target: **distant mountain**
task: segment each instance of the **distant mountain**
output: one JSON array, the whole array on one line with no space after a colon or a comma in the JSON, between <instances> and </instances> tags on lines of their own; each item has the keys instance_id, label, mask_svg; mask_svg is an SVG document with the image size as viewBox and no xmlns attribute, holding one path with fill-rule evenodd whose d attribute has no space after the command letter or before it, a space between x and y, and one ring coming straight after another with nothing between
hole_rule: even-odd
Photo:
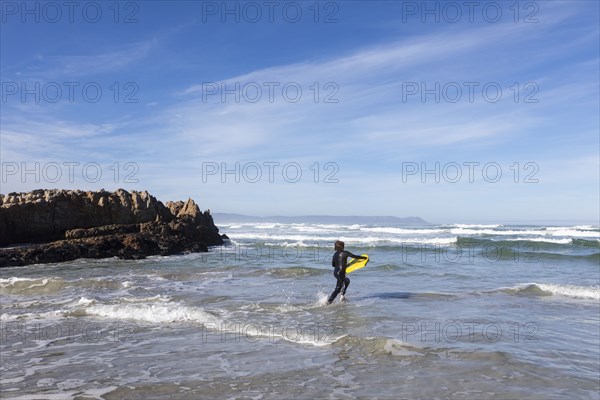
<instances>
[{"instance_id":1,"label":"distant mountain","mask_svg":"<svg viewBox=\"0 0 600 400\"><path fill-rule=\"evenodd\" d=\"M269 216L263 217L226 213L211 213L216 224L223 223L267 222L282 223L312 223L335 224L389 224L412 225L429 225L431 224L419 217L407 217L383 216L340 216L318 215L294 216Z\"/></svg>"}]
</instances>

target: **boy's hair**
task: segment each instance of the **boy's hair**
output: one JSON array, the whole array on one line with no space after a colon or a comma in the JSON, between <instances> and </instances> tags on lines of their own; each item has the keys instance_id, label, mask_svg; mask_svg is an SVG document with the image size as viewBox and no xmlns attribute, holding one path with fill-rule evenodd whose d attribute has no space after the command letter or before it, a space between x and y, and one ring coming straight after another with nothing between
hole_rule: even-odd
<instances>
[{"instance_id":1,"label":"boy's hair","mask_svg":"<svg viewBox=\"0 0 600 400\"><path fill-rule=\"evenodd\" d=\"M336 240L334 247L336 252L337 251L343 251L345 246L344 242L338 240L337 242Z\"/></svg>"}]
</instances>

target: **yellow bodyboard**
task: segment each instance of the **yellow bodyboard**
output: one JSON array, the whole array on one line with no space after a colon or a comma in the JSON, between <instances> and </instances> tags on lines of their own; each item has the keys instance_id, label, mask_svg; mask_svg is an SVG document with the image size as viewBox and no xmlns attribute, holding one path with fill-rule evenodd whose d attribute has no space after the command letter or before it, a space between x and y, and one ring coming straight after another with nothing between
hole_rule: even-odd
<instances>
[{"instance_id":1,"label":"yellow bodyboard","mask_svg":"<svg viewBox=\"0 0 600 400\"><path fill-rule=\"evenodd\" d=\"M359 259L349 258L346 270L346 273L350 273L358 269L360 269L366 266L369 261L369 256L366 254L362 254L360 255L366 257L366 259Z\"/></svg>"}]
</instances>

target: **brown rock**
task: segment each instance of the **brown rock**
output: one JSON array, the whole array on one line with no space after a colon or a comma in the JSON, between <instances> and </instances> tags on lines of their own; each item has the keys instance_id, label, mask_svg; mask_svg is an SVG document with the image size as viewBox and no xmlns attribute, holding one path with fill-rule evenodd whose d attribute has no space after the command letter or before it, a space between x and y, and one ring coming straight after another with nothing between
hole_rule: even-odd
<instances>
[{"instance_id":1,"label":"brown rock","mask_svg":"<svg viewBox=\"0 0 600 400\"><path fill-rule=\"evenodd\" d=\"M116 257L134 259L157 254L164 255L185 252L207 251L207 246L223 244L223 238L208 211L202 212L192 199L182 202L168 202L166 207L147 192L130 192L120 189L113 193L102 190L98 192L90 192L58 190L38 190L27 193L11 193L5 196L0 195L0 244L51 242L45 244L25 246L0 250L0 267L37 263L60 262L83 258Z\"/></svg>"},{"instance_id":2,"label":"brown rock","mask_svg":"<svg viewBox=\"0 0 600 400\"><path fill-rule=\"evenodd\" d=\"M89 192L66 190L37 190L27 193L11 193L5 196L0 207L0 246L21 243L35 243L46 242L63 238L66 231L79 228L88 228L119 224L135 224L151 221L170 221L174 217L167 207L147 192L130 192L120 189L113 193L102 190L98 192Z\"/></svg>"}]
</instances>

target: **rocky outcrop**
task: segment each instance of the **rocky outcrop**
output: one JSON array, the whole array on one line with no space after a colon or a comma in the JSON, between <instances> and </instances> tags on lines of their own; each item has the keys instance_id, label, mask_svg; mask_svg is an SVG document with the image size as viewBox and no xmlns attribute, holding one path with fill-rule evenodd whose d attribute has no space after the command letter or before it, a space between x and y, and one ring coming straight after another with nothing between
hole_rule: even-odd
<instances>
[{"instance_id":1,"label":"rocky outcrop","mask_svg":"<svg viewBox=\"0 0 600 400\"><path fill-rule=\"evenodd\" d=\"M202 212L192 199L182 202L168 202L166 206L147 192L130 192L120 189L115 192L90 192L63 190L38 190L27 193L13 193L0 197L0 244L5 246L21 243L44 243L0 249L0 267L73 260L79 258L96 258L115 257L135 259L158 254L165 255L184 252L207 251L207 246L222 244L224 235L220 235L209 211Z\"/></svg>"},{"instance_id":2,"label":"rocky outcrop","mask_svg":"<svg viewBox=\"0 0 600 400\"><path fill-rule=\"evenodd\" d=\"M56 190L37 190L25 193L11 193L0 197L0 246L6 246L15 243L41 243L64 238L65 232L70 229L94 227L117 224L133 224L151 221L163 221L168 222L174 218L169 209L146 191L140 192L134 191L130 193L122 189L113 192L102 191Z\"/></svg>"}]
</instances>

